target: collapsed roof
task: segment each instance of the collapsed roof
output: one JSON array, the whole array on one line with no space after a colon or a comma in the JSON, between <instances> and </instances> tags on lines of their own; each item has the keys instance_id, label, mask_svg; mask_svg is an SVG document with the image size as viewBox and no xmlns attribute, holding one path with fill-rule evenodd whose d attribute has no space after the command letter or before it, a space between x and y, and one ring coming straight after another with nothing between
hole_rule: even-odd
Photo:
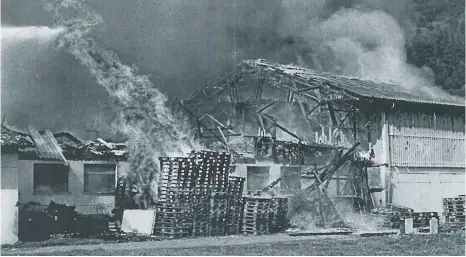
<instances>
[{"instance_id":1,"label":"collapsed roof","mask_svg":"<svg viewBox=\"0 0 466 257\"><path fill-rule=\"evenodd\" d=\"M457 110L464 108L465 104L464 98L452 96L440 90L423 87L407 87L370 81L338 75L325 73L295 66L272 63L258 58L258 60L245 60L236 66L233 71L197 91L189 97L174 103L190 116L197 126L196 135L208 143L214 141L245 155L257 150L260 144L256 144L260 138L269 137L274 138L274 144L278 144L280 140L291 141L314 148L318 147L336 148L349 148L359 141L365 152L369 150L369 141L374 139L368 136L372 130L377 131L381 118L374 105L374 101L383 106L391 106L393 102L407 104L430 105L436 108L441 107L453 108ZM293 147L299 150L303 147Z\"/></svg>"},{"instance_id":2,"label":"collapsed roof","mask_svg":"<svg viewBox=\"0 0 466 257\"><path fill-rule=\"evenodd\" d=\"M313 70L292 65L284 65L276 63L268 62L262 59L256 60L245 60L240 63L232 73L215 81L209 86L193 94L190 99L194 100L198 96L205 96L215 94L225 89L235 82L239 80L246 74L256 73L261 69L263 77L284 76L290 78L294 82L302 87L297 89L298 92L308 89L312 89L319 86L327 86L333 89L345 92L347 94L356 97L391 100L416 103L446 105L451 106L465 106L465 99L461 97L453 96L438 89L423 87L404 87L400 85L369 81L351 77L315 71ZM274 81L280 82L278 77Z\"/></svg>"},{"instance_id":3,"label":"collapsed roof","mask_svg":"<svg viewBox=\"0 0 466 257\"><path fill-rule=\"evenodd\" d=\"M83 160L106 161L124 161L127 157L127 146L123 143L117 143L107 142L102 139L98 138L96 142L88 140L86 141L78 139L68 132L63 132L52 134L50 130L40 131L30 127L30 135L28 134L16 131L2 124L1 137L1 147L3 152L18 152L21 159L29 159L52 160L61 161L67 165L69 160Z\"/></svg>"}]
</instances>

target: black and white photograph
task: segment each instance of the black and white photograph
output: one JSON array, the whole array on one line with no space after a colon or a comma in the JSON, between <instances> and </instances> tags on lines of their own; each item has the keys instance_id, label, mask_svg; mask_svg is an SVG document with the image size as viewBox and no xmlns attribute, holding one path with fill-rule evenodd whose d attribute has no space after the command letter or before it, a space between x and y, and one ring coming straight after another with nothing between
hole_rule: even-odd
<instances>
[{"instance_id":1,"label":"black and white photograph","mask_svg":"<svg viewBox=\"0 0 466 257\"><path fill-rule=\"evenodd\" d=\"M465 0L1 0L0 107L1 131L0 252L7 256L338 256L465 256L466 176L465 127Z\"/></svg>"}]
</instances>

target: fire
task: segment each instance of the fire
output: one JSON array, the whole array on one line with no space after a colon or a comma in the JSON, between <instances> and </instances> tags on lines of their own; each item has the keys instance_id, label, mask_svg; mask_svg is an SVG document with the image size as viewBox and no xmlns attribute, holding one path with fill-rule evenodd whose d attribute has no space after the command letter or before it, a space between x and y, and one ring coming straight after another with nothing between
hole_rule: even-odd
<instances>
[{"instance_id":1,"label":"fire","mask_svg":"<svg viewBox=\"0 0 466 257\"><path fill-rule=\"evenodd\" d=\"M87 67L100 86L105 88L116 103L121 106L123 110L117 119L112 123L113 128L122 132L129 138L128 145L130 156L131 172L128 176L129 182L137 186L140 193L139 198L144 202L148 203L157 198L157 189L158 157L169 155L183 155L192 150L200 147L199 143L195 141L185 118L174 114L167 106L167 97L158 90L147 75L139 75L136 69L122 63L114 52L101 48L89 36L92 28L103 22L100 16L89 10L82 0L58 0L47 4L46 8L54 13L54 18L56 25L67 29L56 40L57 49L63 49L73 56L83 65Z\"/></svg>"}]
</instances>

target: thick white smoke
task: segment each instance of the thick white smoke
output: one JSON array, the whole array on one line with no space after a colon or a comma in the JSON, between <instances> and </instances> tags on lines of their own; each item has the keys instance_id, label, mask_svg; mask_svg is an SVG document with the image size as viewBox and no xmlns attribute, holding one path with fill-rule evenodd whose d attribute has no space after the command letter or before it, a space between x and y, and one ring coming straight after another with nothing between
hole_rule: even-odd
<instances>
[{"instance_id":1,"label":"thick white smoke","mask_svg":"<svg viewBox=\"0 0 466 257\"><path fill-rule=\"evenodd\" d=\"M404 32L396 20L391 16L381 11L365 11L353 9L344 9L335 13L327 20L321 23L320 28L324 36L323 46L328 46L335 55L341 73L352 75L365 79L382 82L390 82L408 87L421 86L432 86L432 81L426 72L407 63L407 58L405 46L405 37Z\"/></svg>"},{"instance_id":2,"label":"thick white smoke","mask_svg":"<svg viewBox=\"0 0 466 257\"><path fill-rule=\"evenodd\" d=\"M289 0L282 0L279 10L272 9L280 15L269 15L265 20L258 22L255 17L245 16L243 24L237 29L248 36L244 43L239 45L245 58L251 58L245 55L261 53L260 57L283 63L291 63L322 71L357 77L363 79L401 85L408 88L413 88L433 95L443 93L434 86L433 72L427 67L419 68L408 63L406 48L407 43L416 28L410 20L409 11L412 6L410 0L397 1L396 5L386 1L356 0L340 1L318 0L313 1ZM261 30L266 36L260 35Z\"/></svg>"}]
</instances>

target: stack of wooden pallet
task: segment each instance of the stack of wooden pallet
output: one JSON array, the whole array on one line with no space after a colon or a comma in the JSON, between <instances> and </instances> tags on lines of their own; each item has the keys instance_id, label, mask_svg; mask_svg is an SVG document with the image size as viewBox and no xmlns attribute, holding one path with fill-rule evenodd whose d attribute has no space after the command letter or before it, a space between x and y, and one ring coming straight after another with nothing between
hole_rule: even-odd
<instances>
[{"instance_id":1,"label":"stack of wooden pallet","mask_svg":"<svg viewBox=\"0 0 466 257\"><path fill-rule=\"evenodd\" d=\"M241 230L241 226L243 210L243 200L242 195L244 187L245 178L239 177L235 177L231 176L233 177L229 177L228 198L227 226L227 234L231 235L235 235L240 234Z\"/></svg>"},{"instance_id":2,"label":"stack of wooden pallet","mask_svg":"<svg viewBox=\"0 0 466 257\"><path fill-rule=\"evenodd\" d=\"M228 206L228 180L230 168L230 159L231 161L230 154L213 152L201 151L203 165L209 174L209 183L212 190L210 200L210 209L209 222L210 227L209 236L221 236L226 235Z\"/></svg>"},{"instance_id":3,"label":"stack of wooden pallet","mask_svg":"<svg viewBox=\"0 0 466 257\"><path fill-rule=\"evenodd\" d=\"M380 228L387 228L396 229L400 228L400 220L401 216L409 216L411 212L412 214L414 211L414 209L402 206L399 206L390 204L386 204L386 205L380 207L372 211L372 214L376 217L381 217L383 221L379 225Z\"/></svg>"},{"instance_id":4,"label":"stack of wooden pallet","mask_svg":"<svg viewBox=\"0 0 466 257\"><path fill-rule=\"evenodd\" d=\"M249 234L256 235L269 234L269 212L271 204L271 198L253 197L244 197L244 208L243 215L242 230L243 234Z\"/></svg>"},{"instance_id":5,"label":"stack of wooden pallet","mask_svg":"<svg viewBox=\"0 0 466 257\"><path fill-rule=\"evenodd\" d=\"M223 153L204 151L192 152L189 157L169 158L160 158L160 175L158 192L159 194L156 222L154 233L160 235L172 238L192 236L220 236L226 234L226 224L228 204L228 175L230 168L230 162L231 158L229 154Z\"/></svg>"},{"instance_id":6,"label":"stack of wooden pallet","mask_svg":"<svg viewBox=\"0 0 466 257\"><path fill-rule=\"evenodd\" d=\"M269 222L269 232L272 233L276 233L284 231L286 228L287 221L286 217L288 210L288 198L272 198L271 201L271 206L269 214L270 217Z\"/></svg>"},{"instance_id":7,"label":"stack of wooden pallet","mask_svg":"<svg viewBox=\"0 0 466 257\"><path fill-rule=\"evenodd\" d=\"M202 152L193 152L189 157L194 158L197 166L197 174L192 178L194 185L194 191L192 199L193 207L193 225L192 236L196 237L201 236L208 236L210 232L209 218L210 216L210 200L212 189L211 184L210 186L211 179L210 177L212 173L211 169L207 162L202 159L206 157Z\"/></svg>"},{"instance_id":8,"label":"stack of wooden pallet","mask_svg":"<svg viewBox=\"0 0 466 257\"><path fill-rule=\"evenodd\" d=\"M404 220L409 218L413 219L413 227L416 228L425 227L429 226L431 218L436 218L438 222L439 220L439 216L437 212L413 212L405 213L407 212L402 212L397 216L398 220L398 223L401 224L401 220Z\"/></svg>"},{"instance_id":9,"label":"stack of wooden pallet","mask_svg":"<svg viewBox=\"0 0 466 257\"><path fill-rule=\"evenodd\" d=\"M193 179L198 172L194 158L160 158L160 162L159 195L154 233L171 238L177 238L186 237L192 234L193 216L193 204L194 184Z\"/></svg>"},{"instance_id":10,"label":"stack of wooden pallet","mask_svg":"<svg viewBox=\"0 0 466 257\"><path fill-rule=\"evenodd\" d=\"M466 215L465 206L465 196L463 195L464 196L460 196L453 198L445 198L444 197L443 202L445 221L445 227L450 227L448 228L455 229L464 228L465 226L465 213Z\"/></svg>"},{"instance_id":11,"label":"stack of wooden pallet","mask_svg":"<svg viewBox=\"0 0 466 257\"><path fill-rule=\"evenodd\" d=\"M208 236L209 234L209 223L210 205L210 201L207 197L207 199L201 198L195 198L193 201L193 217L192 236L195 237L199 237Z\"/></svg>"},{"instance_id":12,"label":"stack of wooden pallet","mask_svg":"<svg viewBox=\"0 0 466 257\"><path fill-rule=\"evenodd\" d=\"M226 235L227 225L228 201L228 192L213 192L210 199L209 227L209 236L221 236Z\"/></svg>"}]
</instances>

